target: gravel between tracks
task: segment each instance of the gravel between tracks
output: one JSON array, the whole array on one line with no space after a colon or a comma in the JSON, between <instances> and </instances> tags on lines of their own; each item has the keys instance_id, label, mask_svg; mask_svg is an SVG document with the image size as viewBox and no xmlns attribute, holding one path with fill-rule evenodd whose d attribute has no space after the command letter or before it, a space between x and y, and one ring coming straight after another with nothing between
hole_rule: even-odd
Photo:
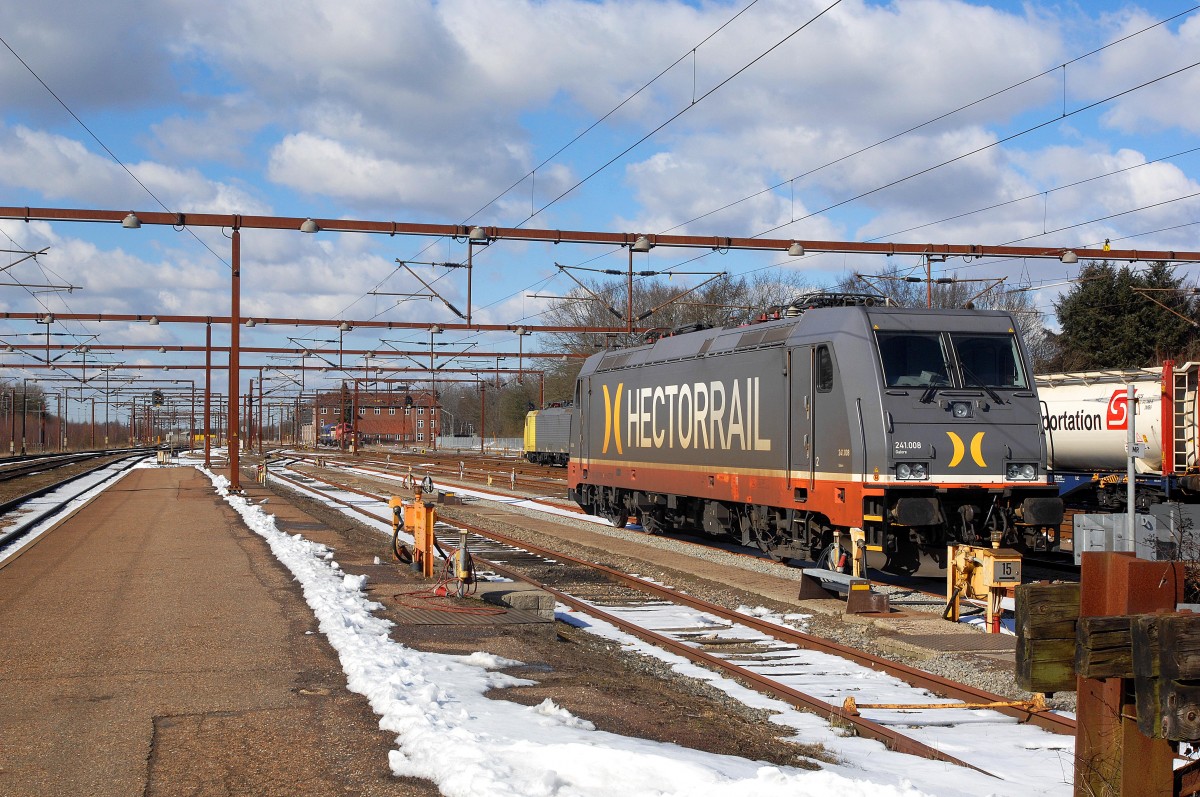
<instances>
[{"instance_id":1,"label":"gravel between tracks","mask_svg":"<svg viewBox=\"0 0 1200 797\"><path fill-rule=\"evenodd\" d=\"M910 654L900 655L885 643L890 634L879 622L846 616L815 613L808 618L804 630L812 635L919 668L927 672L1013 699L1027 699L1032 696L1016 685L1012 658L971 653L951 652L914 657ZM557 522L708 561L728 567L801 581L800 568L789 568L770 560L725 550L717 546L701 545L640 532L601 526L593 522L555 516ZM597 557L606 556L609 564L680 587L695 596L730 608L759 605L781 612L796 612L796 605L774 604L755 595L739 591L731 584L716 585L679 571L662 569L641 561L621 561L607 552L595 551ZM909 589L876 585L906 610L940 616L945 604ZM513 524L504 524L491 515L483 521L472 516L470 520L496 528L497 532L554 548L553 539ZM1052 708L1062 711L1075 711L1075 692L1054 694L1048 701ZM439 511L447 520L462 510L466 520L473 502L468 499L464 507L441 507ZM508 505L505 510L545 521L547 516L534 510Z\"/></svg>"}]
</instances>

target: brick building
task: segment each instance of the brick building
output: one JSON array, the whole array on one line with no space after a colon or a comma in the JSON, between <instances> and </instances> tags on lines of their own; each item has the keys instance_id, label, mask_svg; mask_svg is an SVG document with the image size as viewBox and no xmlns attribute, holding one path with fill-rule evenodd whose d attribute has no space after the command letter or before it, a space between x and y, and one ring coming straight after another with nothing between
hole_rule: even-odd
<instances>
[{"instance_id":1,"label":"brick building","mask_svg":"<svg viewBox=\"0 0 1200 797\"><path fill-rule=\"evenodd\" d=\"M347 386L345 390L318 392L315 403L315 418L321 441L326 442L333 432L333 428L343 421L353 423L353 414L357 413L357 430L363 444L377 443L406 445L431 443L440 431L440 414L429 390L358 390L357 397L352 387Z\"/></svg>"}]
</instances>

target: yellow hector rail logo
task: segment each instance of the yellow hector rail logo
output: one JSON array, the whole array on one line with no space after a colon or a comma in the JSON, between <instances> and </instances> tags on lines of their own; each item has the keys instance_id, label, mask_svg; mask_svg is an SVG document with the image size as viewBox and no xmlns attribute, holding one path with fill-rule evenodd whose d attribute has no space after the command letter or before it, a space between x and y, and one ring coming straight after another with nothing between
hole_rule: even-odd
<instances>
[{"instance_id":1,"label":"yellow hector rail logo","mask_svg":"<svg viewBox=\"0 0 1200 797\"><path fill-rule=\"evenodd\" d=\"M948 467L953 468L957 467L963 459L966 449L963 441L958 434L952 431L946 431L953 446L953 454ZM970 444L970 451L971 457L975 464L982 468L987 466L982 454L982 443L985 432L980 430L973 437Z\"/></svg>"},{"instance_id":2,"label":"yellow hector rail logo","mask_svg":"<svg viewBox=\"0 0 1200 797\"><path fill-rule=\"evenodd\" d=\"M605 429L602 450L602 454L607 454L609 449L610 437L614 440L617 454L623 454L623 450L620 435L620 421L619 417L621 396L623 388L623 383L617 383L615 397L610 396L608 385L602 385L605 408Z\"/></svg>"}]
</instances>

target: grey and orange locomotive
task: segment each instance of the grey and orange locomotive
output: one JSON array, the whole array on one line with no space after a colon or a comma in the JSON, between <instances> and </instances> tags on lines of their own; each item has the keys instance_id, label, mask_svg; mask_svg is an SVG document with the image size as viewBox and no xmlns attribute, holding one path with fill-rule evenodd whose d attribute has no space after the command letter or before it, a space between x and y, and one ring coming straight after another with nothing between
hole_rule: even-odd
<instances>
[{"instance_id":1,"label":"grey and orange locomotive","mask_svg":"<svg viewBox=\"0 0 1200 797\"><path fill-rule=\"evenodd\" d=\"M894 573L933 574L944 570L947 544L1000 545L1028 550L1057 550L1063 505L1047 472L1039 404L1028 359L1011 315L1002 311L908 309L884 306L874 296L823 293L803 296L762 323L664 336L647 346L601 352L588 359L576 383L568 469L569 496L585 510L623 526L631 516L650 532L698 530L758 547L776 557L812 560L835 566L842 561L854 530L862 530L869 566Z\"/></svg>"}]
</instances>

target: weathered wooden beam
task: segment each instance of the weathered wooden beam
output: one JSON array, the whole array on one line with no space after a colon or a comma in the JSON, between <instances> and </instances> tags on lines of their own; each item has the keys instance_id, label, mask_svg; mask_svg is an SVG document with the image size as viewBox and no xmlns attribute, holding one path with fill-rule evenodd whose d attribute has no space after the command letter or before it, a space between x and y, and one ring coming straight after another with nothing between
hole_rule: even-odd
<instances>
[{"instance_id":1,"label":"weathered wooden beam","mask_svg":"<svg viewBox=\"0 0 1200 797\"><path fill-rule=\"evenodd\" d=\"M1130 631L1130 615L1109 617L1080 617L1077 626L1077 647L1075 653L1075 671L1080 677L1101 679L1106 678L1133 678L1132 646Z\"/></svg>"},{"instance_id":2,"label":"weathered wooden beam","mask_svg":"<svg viewBox=\"0 0 1200 797\"><path fill-rule=\"evenodd\" d=\"M1074 691L1076 687L1075 663L1076 629L1080 603L1080 587L1078 583L1050 584L1022 584L1016 588L1016 628L1017 632L1016 681L1021 688L1034 692Z\"/></svg>"},{"instance_id":3,"label":"weathered wooden beam","mask_svg":"<svg viewBox=\"0 0 1200 797\"><path fill-rule=\"evenodd\" d=\"M1134 683L1139 731L1149 737L1177 741L1200 741L1200 668L1200 615L1190 613L1178 614L1159 614L1136 616L1131 626L1134 669Z\"/></svg>"},{"instance_id":4,"label":"weathered wooden beam","mask_svg":"<svg viewBox=\"0 0 1200 797\"><path fill-rule=\"evenodd\" d=\"M1131 623L1131 637L1134 671L1134 684L1138 726L1140 732L1149 738L1164 738L1161 719L1163 713L1160 684L1160 646L1158 621L1161 615L1149 614L1134 617Z\"/></svg>"}]
</instances>

